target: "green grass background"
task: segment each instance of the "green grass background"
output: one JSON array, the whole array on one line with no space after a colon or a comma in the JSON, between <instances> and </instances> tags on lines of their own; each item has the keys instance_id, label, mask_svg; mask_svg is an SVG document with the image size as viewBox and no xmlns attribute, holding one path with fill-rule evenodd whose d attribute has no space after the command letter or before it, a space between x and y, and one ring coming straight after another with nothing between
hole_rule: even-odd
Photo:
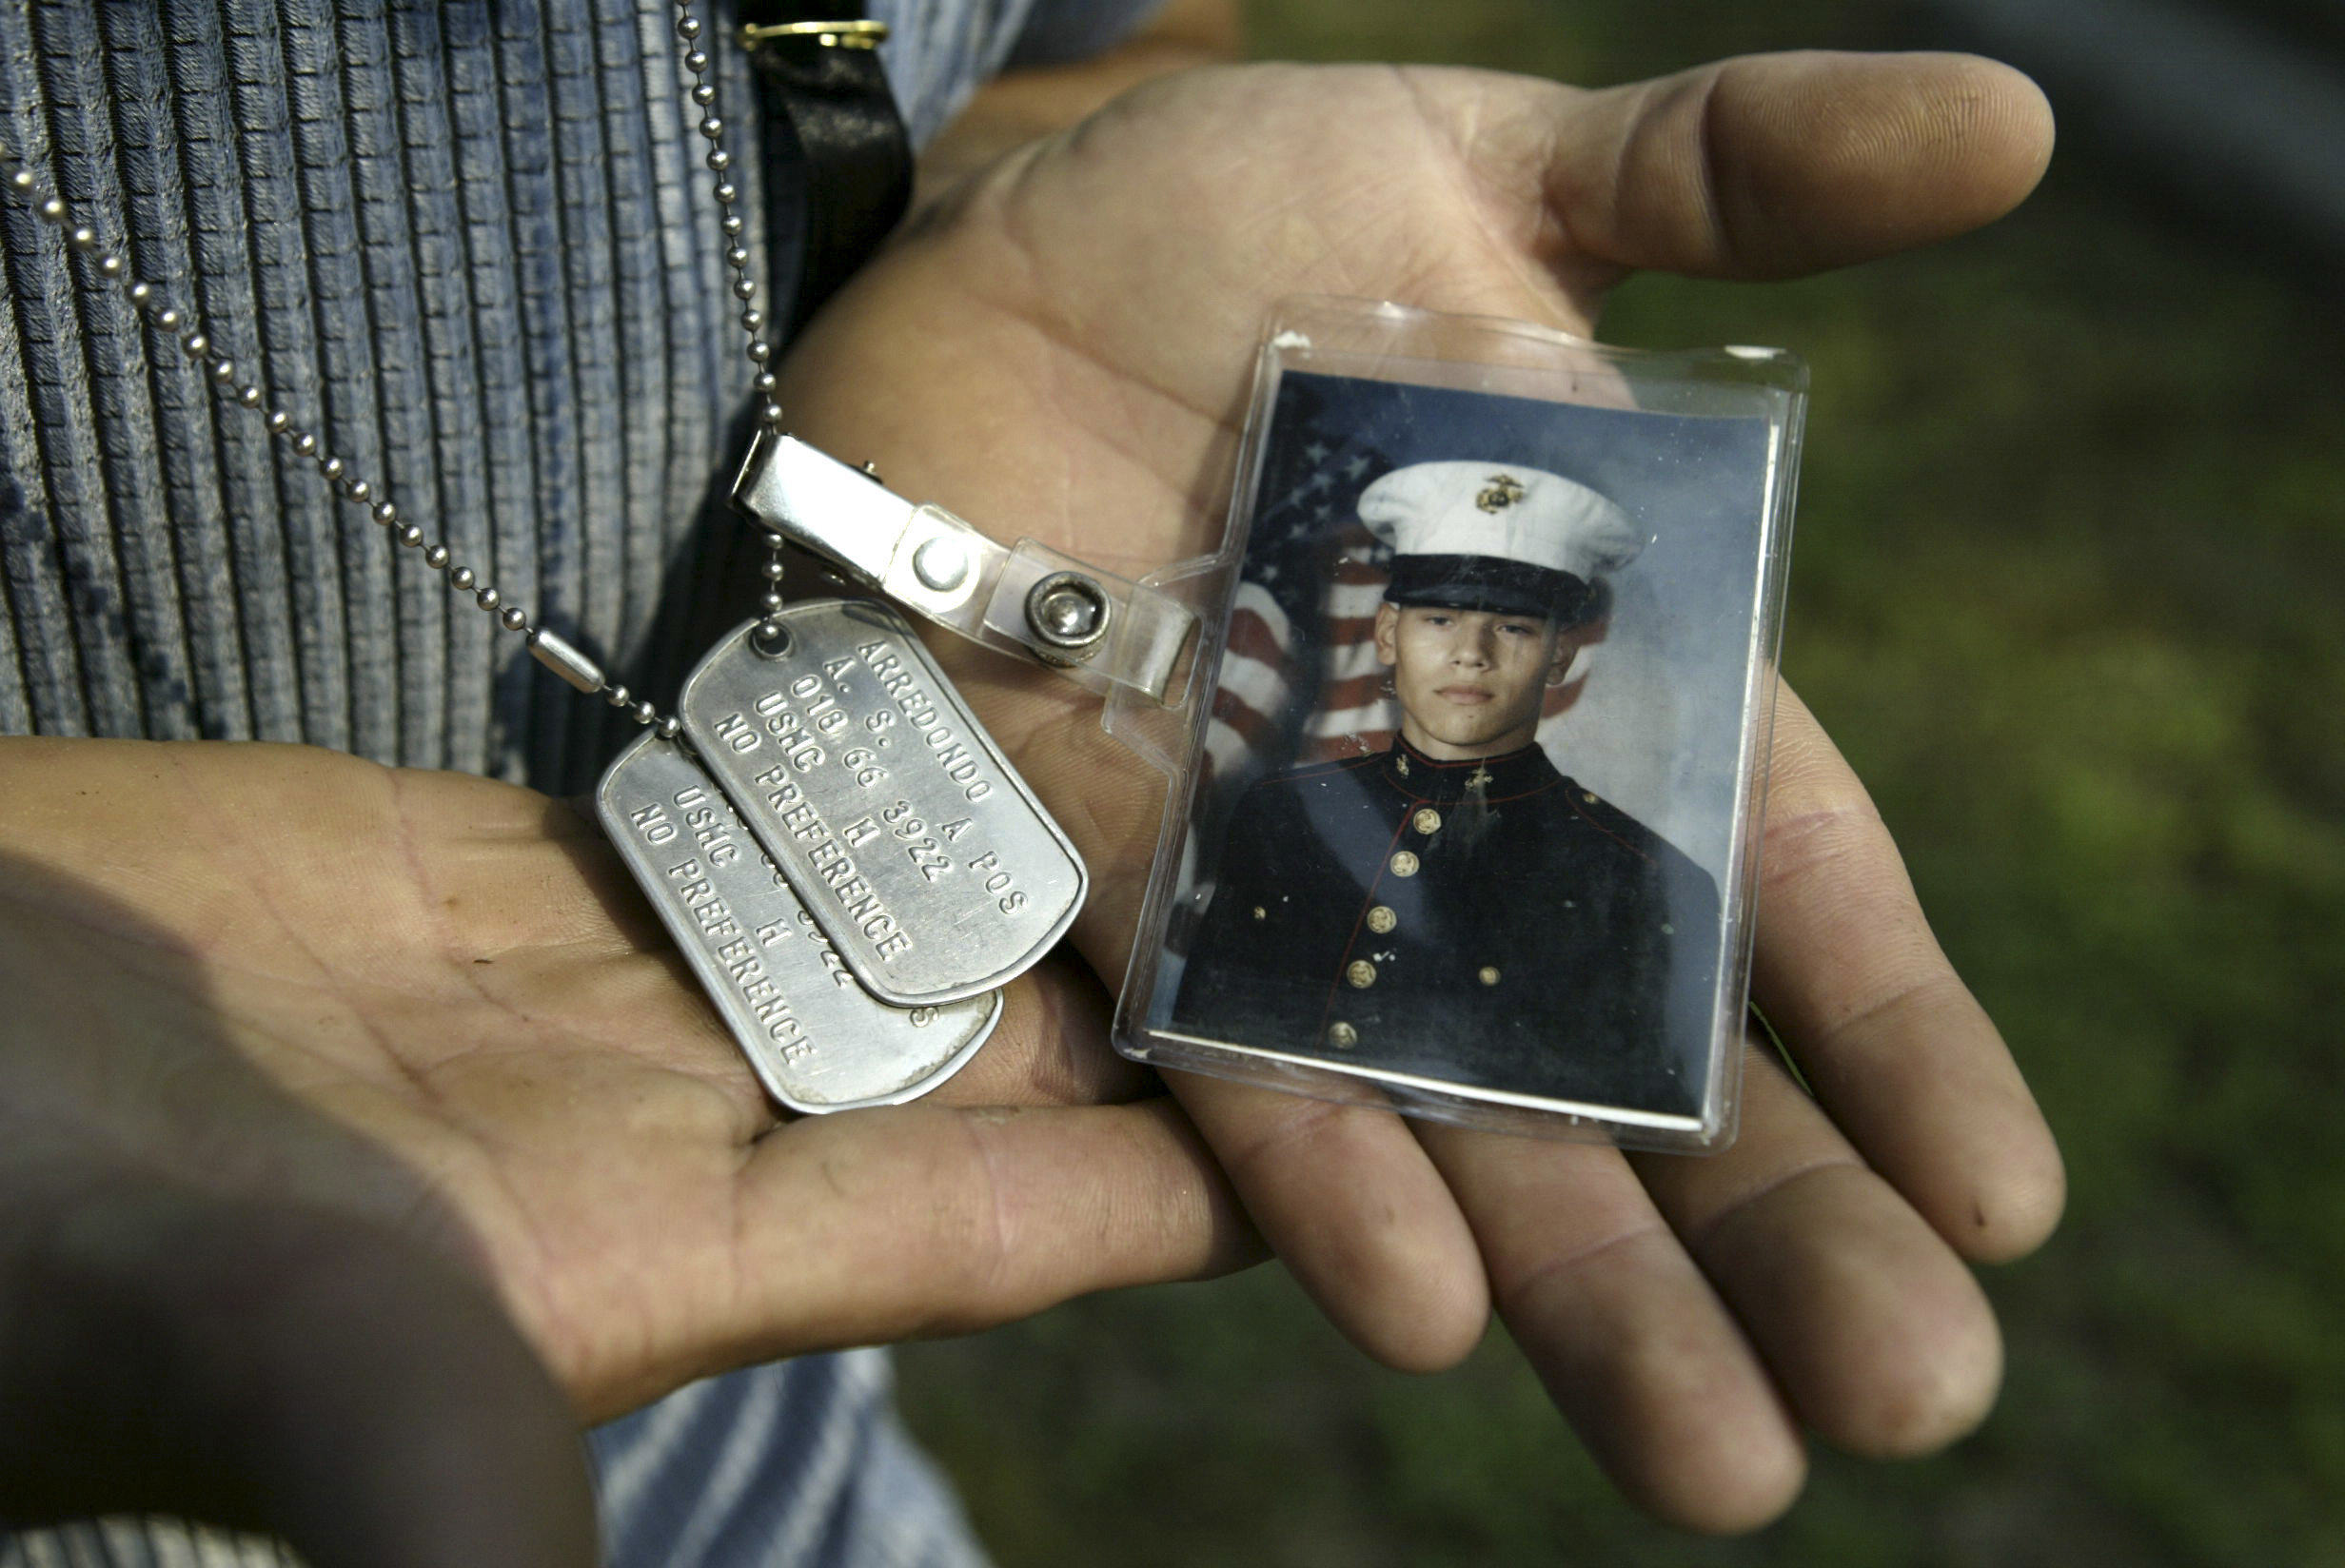
<instances>
[{"instance_id":1,"label":"green grass background","mask_svg":"<svg viewBox=\"0 0 2345 1568\"><path fill-rule=\"evenodd\" d=\"M1656 348L1747 341L1791 346L1815 378L1784 653L1787 674L1842 743L1899 835L1944 943L2002 1026L2063 1142L2075 1188L2067 1224L2042 1255L1987 1278L2009 1337L2007 1390L1982 1432L1938 1460L1885 1467L1821 1453L1808 1493L1782 1523L1751 1539L1705 1541L1648 1524L1612 1497L1499 1332L1458 1372L1411 1379L1372 1368L1326 1328L1280 1273L1090 1300L991 1335L905 1352L906 1415L954 1474L1004 1568L1074 1564L2079 1564L2345 1565L2345 1067L2335 1047L2345 955L2345 356L2333 281L2145 214L2075 122L2044 189L2011 220L1941 250L1788 285L1735 286L1643 278L1617 295L1604 336ZM1253 0L1255 48L1266 55L1489 63L1599 85L1748 49L1901 43L1885 6L1813 0L1760 6L1672 0Z\"/></svg>"}]
</instances>

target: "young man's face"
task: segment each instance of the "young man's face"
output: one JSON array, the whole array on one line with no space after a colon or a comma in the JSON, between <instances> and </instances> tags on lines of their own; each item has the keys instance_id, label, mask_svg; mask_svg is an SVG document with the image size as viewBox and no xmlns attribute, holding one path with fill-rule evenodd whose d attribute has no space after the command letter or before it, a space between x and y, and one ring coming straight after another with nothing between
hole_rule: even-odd
<instances>
[{"instance_id":1,"label":"young man's face","mask_svg":"<svg viewBox=\"0 0 2345 1568\"><path fill-rule=\"evenodd\" d=\"M1403 711L1402 735L1423 754L1439 759L1454 760L1494 755L1527 745L1535 738L1546 685L1567 669L1573 649L1549 621L1538 617L1432 607L1396 607L1387 602L1378 608L1374 637L1379 658L1391 667L1395 693Z\"/></svg>"}]
</instances>

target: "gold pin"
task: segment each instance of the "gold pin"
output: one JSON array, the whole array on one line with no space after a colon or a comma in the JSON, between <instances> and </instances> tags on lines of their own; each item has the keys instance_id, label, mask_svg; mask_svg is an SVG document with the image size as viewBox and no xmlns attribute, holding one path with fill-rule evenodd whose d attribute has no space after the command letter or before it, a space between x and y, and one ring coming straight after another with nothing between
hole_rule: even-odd
<instances>
[{"instance_id":1,"label":"gold pin","mask_svg":"<svg viewBox=\"0 0 2345 1568\"><path fill-rule=\"evenodd\" d=\"M1501 473L1488 477L1485 488L1477 494L1476 502L1479 509L1495 514L1522 500L1527 493L1523 482L1511 475Z\"/></svg>"}]
</instances>

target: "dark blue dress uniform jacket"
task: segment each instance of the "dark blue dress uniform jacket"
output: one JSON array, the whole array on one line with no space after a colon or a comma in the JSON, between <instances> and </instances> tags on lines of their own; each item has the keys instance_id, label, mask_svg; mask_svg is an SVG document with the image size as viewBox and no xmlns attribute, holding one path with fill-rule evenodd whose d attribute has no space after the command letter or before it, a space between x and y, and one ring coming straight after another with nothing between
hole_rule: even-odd
<instances>
[{"instance_id":1,"label":"dark blue dress uniform jacket","mask_svg":"<svg viewBox=\"0 0 2345 1568\"><path fill-rule=\"evenodd\" d=\"M1720 909L1714 881L1680 851L1557 771L1538 745L1481 761L1439 762L1397 740L1389 752L1279 773L1252 786L1235 807L1220 856L1216 890L1192 943L1172 1016L1180 1031L1448 1082L1659 1113L1699 1114L1711 1049Z\"/></svg>"}]
</instances>

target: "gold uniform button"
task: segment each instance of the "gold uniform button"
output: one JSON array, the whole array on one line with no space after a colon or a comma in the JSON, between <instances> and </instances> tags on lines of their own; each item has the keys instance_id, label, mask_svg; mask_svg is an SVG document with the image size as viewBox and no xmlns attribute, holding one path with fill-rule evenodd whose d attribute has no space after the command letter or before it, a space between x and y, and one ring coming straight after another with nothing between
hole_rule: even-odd
<instances>
[{"instance_id":1,"label":"gold uniform button","mask_svg":"<svg viewBox=\"0 0 2345 1568\"><path fill-rule=\"evenodd\" d=\"M1327 1032L1328 1041L1334 1048L1340 1049L1350 1049L1357 1044L1358 1030L1349 1023L1339 1021L1330 1025Z\"/></svg>"},{"instance_id":2,"label":"gold uniform button","mask_svg":"<svg viewBox=\"0 0 2345 1568\"><path fill-rule=\"evenodd\" d=\"M1254 906L1251 911L1251 917L1257 921L1263 921L1267 919L1267 911L1265 907L1259 906Z\"/></svg>"},{"instance_id":3,"label":"gold uniform button","mask_svg":"<svg viewBox=\"0 0 2345 1568\"><path fill-rule=\"evenodd\" d=\"M1395 853L1390 858L1389 868L1394 875L1402 877L1415 876L1421 862L1416 854L1406 850Z\"/></svg>"},{"instance_id":4,"label":"gold uniform button","mask_svg":"<svg viewBox=\"0 0 2345 1568\"><path fill-rule=\"evenodd\" d=\"M1370 909L1366 917L1366 923L1370 931L1379 934L1389 933L1397 926L1396 912L1389 907L1380 905Z\"/></svg>"},{"instance_id":5,"label":"gold uniform button","mask_svg":"<svg viewBox=\"0 0 2345 1568\"><path fill-rule=\"evenodd\" d=\"M1429 836L1439 831L1443 824L1443 818L1437 810L1425 808L1416 812L1411 820L1411 825L1417 833Z\"/></svg>"},{"instance_id":6,"label":"gold uniform button","mask_svg":"<svg viewBox=\"0 0 2345 1568\"><path fill-rule=\"evenodd\" d=\"M1485 966L1478 970L1478 978L1485 987L1495 986L1501 978L1501 970L1493 966Z\"/></svg>"},{"instance_id":7,"label":"gold uniform button","mask_svg":"<svg viewBox=\"0 0 2345 1568\"><path fill-rule=\"evenodd\" d=\"M1355 989L1365 990L1372 986L1377 978L1377 971L1373 964L1366 960L1355 960L1349 965L1345 972L1348 983Z\"/></svg>"}]
</instances>

